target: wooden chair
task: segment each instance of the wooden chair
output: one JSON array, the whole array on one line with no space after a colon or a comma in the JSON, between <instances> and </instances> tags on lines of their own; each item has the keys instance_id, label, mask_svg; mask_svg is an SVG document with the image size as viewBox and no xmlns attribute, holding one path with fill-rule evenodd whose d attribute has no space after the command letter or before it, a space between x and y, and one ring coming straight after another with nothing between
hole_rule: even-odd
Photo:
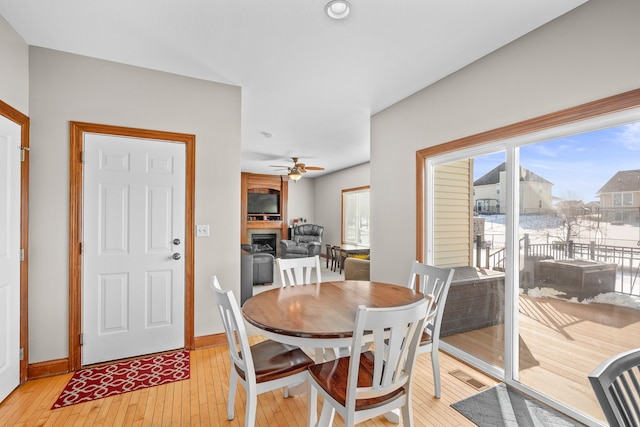
<instances>
[{"instance_id":1,"label":"wooden chair","mask_svg":"<svg viewBox=\"0 0 640 427\"><path fill-rule=\"evenodd\" d=\"M386 413L393 409L402 408L403 426L412 426L412 380L416 351L427 312L434 299L428 295L425 299L409 305L389 308L368 308L361 305L356 314L351 355L308 367L311 388L309 408L315 404L311 399L315 399L318 392L323 396L324 401L318 426L328 426L332 424L335 412L339 413L348 427L360 422Z\"/></svg>"},{"instance_id":2,"label":"wooden chair","mask_svg":"<svg viewBox=\"0 0 640 427\"><path fill-rule=\"evenodd\" d=\"M333 260L332 256L333 254L332 249L332 245L330 244L326 244L326 268L329 269L330 262L333 267Z\"/></svg>"},{"instance_id":3,"label":"wooden chair","mask_svg":"<svg viewBox=\"0 0 640 427\"><path fill-rule=\"evenodd\" d=\"M241 382L246 392L246 404L245 427L251 427L255 425L257 402L257 395L280 388L293 386L303 382L308 378L307 367L314 363L304 352L297 347L283 344L269 340L250 346L238 304L232 292L221 288L216 276L212 276L210 285L216 300L227 338L229 355L231 361L227 419L231 421L234 417L234 405L237 383Z\"/></svg>"},{"instance_id":4,"label":"wooden chair","mask_svg":"<svg viewBox=\"0 0 640 427\"><path fill-rule=\"evenodd\" d=\"M416 279L418 279L419 285L419 291L424 294L433 296L433 308L427 316L424 329L418 350L418 354L430 352L431 354L435 393L436 398L440 398L441 394L439 360L439 345L441 324L447 297L454 273L454 269L436 267L424 264L414 261L411 271L408 287L414 289L416 288Z\"/></svg>"},{"instance_id":5,"label":"wooden chair","mask_svg":"<svg viewBox=\"0 0 640 427\"><path fill-rule=\"evenodd\" d=\"M313 257L301 258L287 258L289 259L277 258L276 261L277 266L280 273L282 287L305 284L316 283L321 283L321 277L320 262L318 254ZM312 282L311 275L315 268L316 280Z\"/></svg>"},{"instance_id":6,"label":"wooden chair","mask_svg":"<svg viewBox=\"0 0 640 427\"><path fill-rule=\"evenodd\" d=\"M602 363L588 376L589 380L608 423L612 426L640 426L640 348L625 352L609 358Z\"/></svg>"},{"instance_id":7,"label":"wooden chair","mask_svg":"<svg viewBox=\"0 0 640 427\"><path fill-rule=\"evenodd\" d=\"M332 267L331 269L334 273L339 267L341 271L342 269L342 260L339 246L332 246L331 250L332 252Z\"/></svg>"}]
</instances>

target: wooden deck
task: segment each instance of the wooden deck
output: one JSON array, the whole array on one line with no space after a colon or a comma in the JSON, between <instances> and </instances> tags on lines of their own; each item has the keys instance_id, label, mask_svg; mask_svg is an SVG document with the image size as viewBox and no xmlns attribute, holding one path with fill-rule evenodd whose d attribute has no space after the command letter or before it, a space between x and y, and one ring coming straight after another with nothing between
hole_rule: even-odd
<instances>
[{"instance_id":1,"label":"wooden deck","mask_svg":"<svg viewBox=\"0 0 640 427\"><path fill-rule=\"evenodd\" d=\"M578 304L559 299L521 296L519 312L520 324L520 349L521 359L520 382L527 385L556 400L563 402L579 411L598 419L603 417L588 380L587 375L606 358L629 349L640 347L640 310L606 304ZM503 347L503 324L443 338L447 342L497 366L503 367L503 354L497 350Z\"/></svg>"}]
</instances>

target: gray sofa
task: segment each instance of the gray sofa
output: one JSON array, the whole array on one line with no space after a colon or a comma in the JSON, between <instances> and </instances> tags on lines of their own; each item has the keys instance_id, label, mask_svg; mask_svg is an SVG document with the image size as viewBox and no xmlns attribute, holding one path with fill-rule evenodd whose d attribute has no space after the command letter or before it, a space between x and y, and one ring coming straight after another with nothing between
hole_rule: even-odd
<instances>
[{"instance_id":1,"label":"gray sofa","mask_svg":"<svg viewBox=\"0 0 640 427\"><path fill-rule=\"evenodd\" d=\"M322 239L324 228L323 226L312 224L297 225L293 230L293 235L291 240L281 240L281 252L280 256L283 258L297 258L312 257L316 255L320 255L322 250Z\"/></svg>"},{"instance_id":2,"label":"gray sofa","mask_svg":"<svg viewBox=\"0 0 640 427\"><path fill-rule=\"evenodd\" d=\"M251 245L242 244L241 249L241 304L253 295L253 285L260 284L268 284L273 283L274 266L275 258L270 253L262 252L252 252Z\"/></svg>"}]
</instances>

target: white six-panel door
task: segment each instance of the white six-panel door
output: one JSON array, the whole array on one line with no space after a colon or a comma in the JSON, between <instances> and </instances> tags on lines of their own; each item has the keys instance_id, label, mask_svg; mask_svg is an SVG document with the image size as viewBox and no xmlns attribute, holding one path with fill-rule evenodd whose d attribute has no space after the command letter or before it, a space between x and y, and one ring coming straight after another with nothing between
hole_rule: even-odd
<instances>
[{"instance_id":1,"label":"white six-panel door","mask_svg":"<svg viewBox=\"0 0 640 427\"><path fill-rule=\"evenodd\" d=\"M20 169L21 126L0 115L0 402L19 385L20 377L20 247L20 196L21 192Z\"/></svg>"},{"instance_id":2,"label":"white six-panel door","mask_svg":"<svg viewBox=\"0 0 640 427\"><path fill-rule=\"evenodd\" d=\"M82 352L82 364L85 365L184 347L184 298L185 176L185 144L145 139L86 133L84 137L83 197Z\"/></svg>"}]
</instances>

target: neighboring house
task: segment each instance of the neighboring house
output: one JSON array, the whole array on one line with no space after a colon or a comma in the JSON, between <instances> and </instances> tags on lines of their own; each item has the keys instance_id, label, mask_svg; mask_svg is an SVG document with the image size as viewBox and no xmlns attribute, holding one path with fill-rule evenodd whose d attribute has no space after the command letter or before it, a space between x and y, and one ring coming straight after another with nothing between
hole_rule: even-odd
<instances>
[{"instance_id":1,"label":"neighboring house","mask_svg":"<svg viewBox=\"0 0 640 427\"><path fill-rule=\"evenodd\" d=\"M504 162L481 177L474 182L474 211L478 214L497 214L504 213L503 209L506 205L505 201L506 177L505 164ZM524 214L531 213L538 213L550 210L552 207L552 183L531 171L521 166L520 171L520 212Z\"/></svg>"},{"instance_id":2,"label":"neighboring house","mask_svg":"<svg viewBox=\"0 0 640 427\"><path fill-rule=\"evenodd\" d=\"M640 169L635 170L619 171L596 193L600 199L600 208L603 221L637 224L640 219Z\"/></svg>"},{"instance_id":3,"label":"neighboring house","mask_svg":"<svg viewBox=\"0 0 640 427\"><path fill-rule=\"evenodd\" d=\"M574 217L582 216L588 214L593 211L581 200L564 200L557 202L554 206L557 212Z\"/></svg>"}]
</instances>

